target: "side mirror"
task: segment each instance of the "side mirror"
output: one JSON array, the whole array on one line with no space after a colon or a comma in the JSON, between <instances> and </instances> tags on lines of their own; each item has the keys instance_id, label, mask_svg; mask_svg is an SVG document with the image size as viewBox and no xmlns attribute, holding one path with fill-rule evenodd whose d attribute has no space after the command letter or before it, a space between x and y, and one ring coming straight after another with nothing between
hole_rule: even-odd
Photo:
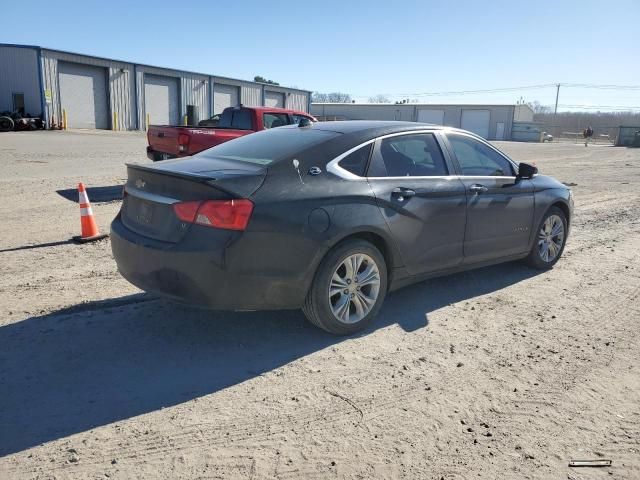
<instances>
[{"instance_id":1,"label":"side mirror","mask_svg":"<svg viewBox=\"0 0 640 480\"><path fill-rule=\"evenodd\" d=\"M518 173L517 178L525 179L529 179L533 177L533 176L539 172L537 167L527 163L519 163L518 169Z\"/></svg>"}]
</instances>

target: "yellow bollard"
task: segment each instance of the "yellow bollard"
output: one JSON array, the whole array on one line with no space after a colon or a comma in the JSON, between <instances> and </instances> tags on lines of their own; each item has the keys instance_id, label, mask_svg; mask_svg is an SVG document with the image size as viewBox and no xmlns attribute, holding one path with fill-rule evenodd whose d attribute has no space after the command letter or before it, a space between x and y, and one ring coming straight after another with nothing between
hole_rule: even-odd
<instances>
[{"instance_id":1,"label":"yellow bollard","mask_svg":"<svg viewBox=\"0 0 640 480\"><path fill-rule=\"evenodd\" d=\"M114 110L113 115L112 130L117 131L118 129L118 124L117 115L115 111Z\"/></svg>"},{"instance_id":2,"label":"yellow bollard","mask_svg":"<svg viewBox=\"0 0 640 480\"><path fill-rule=\"evenodd\" d=\"M186 115L184 115L183 124L185 126L189 125L188 124L188 116Z\"/></svg>"},{"instance_id":3,"label":"yellow bollard","mask_svg":"<svg viewBox=\"0 0 640 480\"><path fill-rule=\"evenodd\" d=\"M67 113L65 109L63 109L63 129L66 130L67 130L67 128L68 122Z\"/></svg>"},{"instance_id":4,"label":"yellow bollard","mask_svg":"<svg viewBox=\"0 0 640 480\"><path fill-rule=\"evenodd\" d=\"M149 130L150 120L150 115L148 112L146 115L146 128L147 132Z\"/></svg>"}]
</instances>

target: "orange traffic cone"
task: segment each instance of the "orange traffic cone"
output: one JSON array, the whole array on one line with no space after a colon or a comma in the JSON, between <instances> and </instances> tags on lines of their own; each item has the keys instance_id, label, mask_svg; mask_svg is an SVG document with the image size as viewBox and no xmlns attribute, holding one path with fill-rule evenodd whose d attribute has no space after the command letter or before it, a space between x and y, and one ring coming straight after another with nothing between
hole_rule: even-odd
<instances>
[{"instance_id":1,"label":"orange traffic cone","mask_svg":"<svg viewBox=\"0 0 640 480\"><path fill-rule=\"evenodd\" d=\"M109 234L100 234L98 227L95 221L89 199L85 187L83 183L79 183L78 187L81 218L81 236L74 236L73 240L84 243L101 239L106 238Z\"/></svg>"}]
</instances>

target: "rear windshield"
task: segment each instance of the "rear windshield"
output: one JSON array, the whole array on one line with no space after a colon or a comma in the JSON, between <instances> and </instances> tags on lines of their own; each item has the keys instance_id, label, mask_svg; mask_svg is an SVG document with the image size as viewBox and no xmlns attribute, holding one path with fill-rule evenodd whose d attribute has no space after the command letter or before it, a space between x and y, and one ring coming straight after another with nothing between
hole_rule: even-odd
<instances>
[{"instance_id":1,"label":"rear windshield","mask_svg":"<svg viewBox=\"0 0 640 480\"><path fill-rule=\"evenodd\" d=\"M206 150L199 155L207 157L241 161L262 165L269 165L280 160L290 157L312 146L340 135L339 133L321 130L315 130L311 128L283 127L246 135Z\"/></svg>"},{"instance_id":2,"label":"rear windshield","mask_svg":"<svg viewBox=\"0 0 640 480\"><path fill-rule=\"evenodd\" d=\"M220 128L228 128L248 130L252 129L251 111L244 109L238 109L228 108L223 111L217 126Z\"/></svg>"}]
</instances>

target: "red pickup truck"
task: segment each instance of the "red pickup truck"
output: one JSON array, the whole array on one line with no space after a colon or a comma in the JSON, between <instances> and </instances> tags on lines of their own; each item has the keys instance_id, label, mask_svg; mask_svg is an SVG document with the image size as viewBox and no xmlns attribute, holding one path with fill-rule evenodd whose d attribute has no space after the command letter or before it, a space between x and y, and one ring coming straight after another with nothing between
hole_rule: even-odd
<instances>
[{"instance_id":1,"label":"red pickup truck","mask_svg":"<svg viewBox=\"0 0 640 480\"><path fill-rule=\"evenodd\" d=\"M221 114L215 127L201 126L196 127L180 126L161 126L151 125L148 130L147 135L148 140L147 155L151 160L156 161L193 155L199 152L230 140L265 129L299 123L301 119L307 119L315 123L315 118L307 113L299 111L279 108L263 107L248 107L241 106L226 108Z\"/></svg>"}]
</instances>

